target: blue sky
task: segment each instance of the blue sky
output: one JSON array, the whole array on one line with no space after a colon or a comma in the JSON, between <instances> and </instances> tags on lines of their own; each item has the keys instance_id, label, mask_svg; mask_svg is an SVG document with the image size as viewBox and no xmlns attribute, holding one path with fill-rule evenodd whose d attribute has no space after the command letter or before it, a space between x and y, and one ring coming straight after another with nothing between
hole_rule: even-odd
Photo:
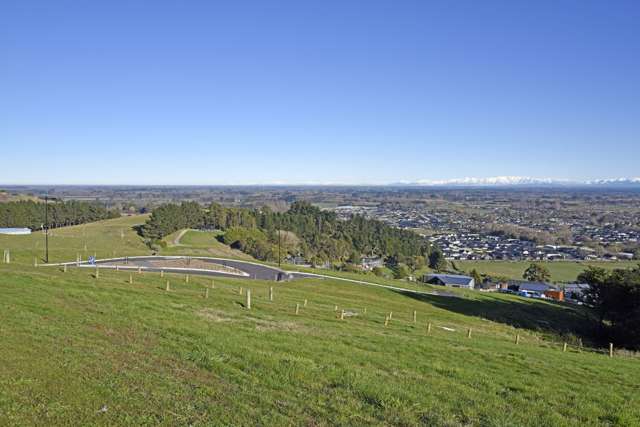
<instances>
[{"instance_id":1,"label":"blue sky","mask_svg":"<svg viewBox=\"0 0 640 427\"><path fill-rule=\"evenodd\" d=\"M504 175L582 179L640 175L640 2L636 1L324 1L113 1L89 2L13 0L0 2L0 183L117 184L375 183Z\"/></svg>"}]
</instances>

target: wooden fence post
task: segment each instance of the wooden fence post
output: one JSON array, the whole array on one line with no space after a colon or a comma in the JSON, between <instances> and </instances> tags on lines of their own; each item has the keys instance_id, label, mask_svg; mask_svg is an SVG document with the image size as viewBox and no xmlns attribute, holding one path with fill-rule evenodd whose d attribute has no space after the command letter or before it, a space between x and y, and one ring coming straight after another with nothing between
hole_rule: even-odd
<instances>
[{"instance_id":1,"label":"wooden fence post","mask_svg":"<svg viewBox=\"0 0 640 427\"><path fill-rule=\"evenodd\" d=\"M205 296L204 294L205 299L207 299L209 294L209 289L207 288L205 288Z\"/></svg>"},{"instance_id":2,"label":"wooden fence post","mask_svg":"<svg viewBox=\"0 0 640 427\"><path fill-rule=\"evenodd\" d=\"M251 308L251 291L249 288L246 293L246 308L250 310Z\"/></svg>"},{"instance_id":3,"label":"wooden fence post","mask_svg":"<svg viewBox=\"0 0 640 427\"><path fill-rule=\"evenodd\" d=\"M188 283L189 283L189 275L188 273L185 277L185 282Z\"/></svg>"},{"instance_id":4,"label":"wooden fence post","mask_svg":"<svg viewBox=\"0 0 640 427\"><path fill-rule=\"evenodd\" d=\"M269 290L269 301L273 301L273 287L270 287Z\"/></svg>"},{"instance_id":5,"label":"wooden fence post","mask_svg":"<svg viewBox=\"0 0 640 427\"><path fill-rule=\"evenodd\" d=\"M211 288L214 289L215 289L215 284L214 279L211 279Z\"/></svg>"},{"instance_id":6,"label":"wooden fence post","mask_svg":"<svg viewBox=\"0 0 640 427\"><path fill-rule=\"evenodd\" d=\"M300 304L298 302L296 305L295 314L298 315L299 313Z\"/></svg>"},{"instance_id":7,"label":"wooden fence post","mask_svg":"<svg viewBox=\"0 0 640 427\"><path fill-rule=\"evenodd\" d=\"M243 295L243 289L241 286L239 289L239 295Z\"/></svg>"},{"instance_id":8,"label":"wooden fence post","mask_svg":"<svg viewBox=\"0 0 640 427\"><path fill-rule=\"evenodd\" d=\"M613 359L614 349L613 343L609 343L609 357Z\"/></svg>"},{"instance_id":9,"label":"wooden fence post","mask_svg":"<svg viewBox=\"0 0 640 427\"><path fill-rule=\"evenodd\" d=\"M307 301L308 303L307 299L304 299L303 307L307 307Z\"/></svg>"},{"instance_id":10,"label":"wooden fence post","mask_svg":"<svg viewBox=\"0 0 640 427\"><path fill-rule=\"evenodd\" d=\"M520 335L518 334L516 334L515 344L517 344L515 345L519 344L520 339Z\"/></svg>"},{"instance_id":11,"label":"wooden fence post","mask_svg":"<svg viewBox=\"0 0 640 427\"><path fill-rule=\"evenodd\" d=\"M363 314L366 314L367 313L367 309L365 306L363 309Z\"/></svg>"},{"instance_id":12,"label":"wooden fence post","mask_svg":"<svg viewBox=\"0 0 640 427\"><path fill-rule=\"evenodd\" d=\"M166 282L166 287L165 289L167 292L170 291L170 283L168 279Z\"/></svg>"},{"instance_id":13,"label":"wooden fence post","mask_svg":"<svg viewBox=\"0 0 640 427\"><path fill-rule=\"evenodd\" d=\"M63 267L63 272L66 273L67 271L67 264L64 264Z\"/></svg>"},{"instance_id":14,"label":"wooden fence post","mask_svg":"<svg viewBox=\"0 0 640 427\"><path fill-rule=\"evenodd\" d=\"M119 271L119 265L116 265L116 271Z\"/></svg>"},{"instance_id":15,"label":"wooden fence post","mask_svg":"<svg viewBox=\"0 0 640 427\"><path fill-rule=\"evenodd\" d=\"M389 317L387 316L389 315L385 316L385 319L384 326L387 327L389 322Z\"/></svg>"},{"instance_id":16,"label":"wooden fence post","mask_svg":"<svg viewBox=\"0 0 640 427\"><path fill-rule=\"evenodd\" d=\"M34 259L34 267L38 267L38 261L36 256Z\"/></svg>"},{"instance_id":17,"label":"wooden fence post","mask_svg":"<svg viewBox=\"0 0 640 427\"><path fill-rule=\"evenodd\" d=\"M334 307L334 311L338 311L338 305L335 305Z\"/></svg>"},{"instance_id":18,"label":"wooden fence post","mask_svg":"<svg viewBox=\"0 0 640 427\"><path fill-rule=\"evenodd\" d=\"M413 322L416 323L417 321L417 312L415 309L413 312Z\"/></svg>"},{"instance_id":19,"label":"wooden fence post","mask_svg":"<svg viewBox=\"0 0 640 427\"><path fill-rule=\"evenodd\" d=\"M130 274L129 277L129 284L132 284L133 282L132 274Z\"/></svg>"},{"instance_id":20,"label":"wooden fence post","mask_svg":"<svg viewBox=\"0 0 640 427\"><path fill-rule=\"evenodd\" d=\"M427 334L430 334L432 328L432 324L429 322L427 326Z\"/></svg>"},{"instance_id":21,"label":"wooden fence post","mask_svg":"<svg viewBox=\"0 0 640 427\"><path fill-rule=\"evenodd\" d=\"M164 271L162 268L160 272L160 277L163 278L164 276Z\"/></svg>"},{"instance_id":22,"label":"wooden fence post","mask_svg":"<svg viewBox=\"0 0 640 427\"><path fill-rule=\"evenodd\" d=\"M95 278L98 279L99 277L99 268L100 267L96 266L95 271Z\"/></svg>"},{"instance_id":23,"label":"wooden fence post","mask_svg":"<svg viewBox=\"0 0 640 427\"><path fill-rule=\"evenodd\" d=\"M564 342L563 347L563 352L566 352L567 350L567 344L568 343Z\"/></svg>"},{"instance_id":24,"label":"wooden fence post","mask_svg":"<svg viewBox=\"0 0 640 427\"><path fill-rule=\"evenodd\" d=\"M344 320L345 316L345 310L343 310L345 309L341 310L340 320Z\"/></svg>"}]
</instances>

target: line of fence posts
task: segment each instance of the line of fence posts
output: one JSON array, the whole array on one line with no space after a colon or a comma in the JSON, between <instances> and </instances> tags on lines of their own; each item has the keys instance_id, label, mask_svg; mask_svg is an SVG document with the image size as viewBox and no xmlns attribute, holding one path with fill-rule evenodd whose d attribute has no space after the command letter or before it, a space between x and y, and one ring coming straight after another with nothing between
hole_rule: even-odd
<instances>
[{"instance_id":1,"label":"line of fence posts","mask_svg":"<svg viewBox=\"0 0 640 427\"><path fill-rule=\"evenodd\" d=\"M251 290L247 289L245 294L243 287L239 287L239 295L246 295L245 305L247 309L251 309ZM3 263L10 263L10 250L4 250L3 255ZM393 316L393 312L389 312L385 317L384 326L388 326ZM608 354L611 359L614 355L614 344L609 342L609 349ZM272 285L268 294L269 301L274 301L274 293ZM427 335L431 333L432 329L432 323L428 322L426 326L426 331ZM417 311L413 309L412 317L413 323L417 323ZM521 337L519 333L516 333L514 344L519 345ZM346 311L342 309L339 316L340 320L345 320ZM99 279L99 266L96 265L94 278ZM567 352L568 348L568 342L563 342L562 352ZM472 328L467 328L467 339L472 338ZM300 308L300 303L296 303L295 314L299 316ZM170 292L170 281L167 279L165 290ZM209 294L209 288L205 288L204 298L208 298ZM133 284L133 275L129 273L129 284ZM303 307L307 307L308 300L304 298ZM63 264L63 271L67 273L67 264ZM215 283L213 279L211 281L211 288L215 289ZM185 282L189 283L189 275L185 275ZM76 259L76 263L81 262L79 254ZM338 312L338 305L334 305L334 311ZM37 257L34 260L34 265L38 266ZM364 307L362 311L365 315L368 309ZM164 270L160 270L161 277L164 277ZM580 340L579 346L582 347L582 340ZM139 267L137 272L141 273L141 268ZM118 271L118 265L115 270Z\"/></svg>"}]
</instances>

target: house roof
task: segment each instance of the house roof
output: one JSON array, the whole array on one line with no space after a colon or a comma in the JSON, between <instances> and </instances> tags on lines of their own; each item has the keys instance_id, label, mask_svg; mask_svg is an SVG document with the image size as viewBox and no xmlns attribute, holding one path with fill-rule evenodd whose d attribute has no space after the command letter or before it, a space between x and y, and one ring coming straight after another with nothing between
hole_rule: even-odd
<instances>
[{"instance_id":1,"label":"house roof","mask_svg":"<svg viewBox=\"0 0 640 427\"><path fill-rule=\"evenodd\" d=\"M518 289L522 291L524 290L528 291L539 292L543 292L547 290L554 289L556 289L554 287L548 284L540 282L523 282L518 285Z\"/></svg>"},{"instance_id":2,"label":"house roof","mask_svg":"<svg viewBox=\"0 0 640 427\"><path fill-rule=\"evenodd\" d=\"M473 279L472 277L460 275L440 274L430 274L427 276L427 280L431 280L435 278L440 279L443 283L447 284L458 285L464 285L468 286Z\"/></svg>"}]
</instances>

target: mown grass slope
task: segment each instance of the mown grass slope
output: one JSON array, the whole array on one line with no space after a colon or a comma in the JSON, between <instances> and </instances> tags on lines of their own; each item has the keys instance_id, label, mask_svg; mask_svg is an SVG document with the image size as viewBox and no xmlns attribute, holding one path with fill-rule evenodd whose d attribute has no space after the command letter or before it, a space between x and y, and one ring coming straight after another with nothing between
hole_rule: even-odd
<instances>
[{"instance_id":1,"label":"mown grass slope","mask_svg":"<svg viewBox=\"0 0 640 427\"><path fill-rule=\"evenodd\" d=\"M499 294L460 291L457 298L413 294L328 279L309 279L280 283L235 279L215 279L215 286L204 299L205 288L212 285L211 279L192 276L188 284L181 276L133 273L133 284L128 283L130 273L102 270L97 280L92 269L33 267L33 257L40 255L42 235L0 237L0 247L12 249L13 264L0 264L0 425L490 425L640 425L640 365L635 355L619 353L612 360L600 351L577 347L580 337L588 347L584 308ZM51 261L73 260L86 242L89 255L96 251L99 257L150 253L132 227L142 223L145 217L130 217L54 231L51 241ZM352 274L348 277L423 290L422 285ZM187 247L173 250L194 250L190 246L208 245L201 235L190 235ZM239 289L252 289L252 310L248 310ZM273 285L276 300L268 301L268 290ZM561 352L564 341L571 343L568 353ZM345 321L338 318L341 309L348 311ZM392 312L392 321L385 327L385 316ZM166 280L170 281L171 291L165 291Z\"/></svg>"},{"instance_id":2,"label":"mown grass slope","mask_svg":"<svg viewBox=\"0 0 640 427\"><path fill-rule=\"evenodd\" d=\"M216 238L222 233L211 231L187 230L180 230L165 237L166 247L159 252L163 255L187 255L217 257L248 260L253 260L253 257L220 242Z\"/></svg>"},{"instance_id":3,"label":"mown grass slope","mask_svg":"<svg viewBox=\"0 0 640 427\"><path fill-rule=\"evenodd\" d=\"M203 293L210 279L192 277L188 284L179 276L170 276L172 291L165 292L165 280L154 274L134 274L134 284L128 284L129 273L103 270L97 280L89 269L73 269L65 273L55 267L1 266L0 280L0 424L19 425L51 424L282 425L360 425L364 424L437 425L636 425L640 420L640 365L636 358L619 356L609 360L605 355L572 347L567 353L544 332L553 323L572 323L580 313L548 303L505 296L478 295L478 300L410 296L393 291L325 280L305 280L286 283L217 279L206 300ZM252 290L252 310L246 309L239 287ZM339 321L333 306L358 314ZM535 328L536 312L554 315ZM275 287L275 301L268 302L268 286ZM509 322L518 320L517 312L522 314L518 330ZM384 317L393 311L391 323L385 328ZM516 332L523 338L518 346L513 342ZM432 333L426 334L427 322L432 323ZM413 324L413 310L417 310L417 323ZM299 315L295 315L296 303L301 306ZM472 327L471 339L465 334Z\"/></svg>"},{"instance_id":4,"label":"mown grass slope","mask_svg":"<svg viewBox=\"0 0 640 427\"><path fill-rule=\"evenodd\" d=\"M100 258L129 255L147 255L151 252L137 233L135 227L142 225L148 217L147 215L135 215L80 225L49 230L49 263L75 261L77 255L85 260L90 256L96 255ZM44 232L38 231L28 235L16 236L0 235L0 250L7 249L11 251L12 263L33 264L35 259L42 264L45 254L45 237Z\"/></svg>"}]
</instances>

